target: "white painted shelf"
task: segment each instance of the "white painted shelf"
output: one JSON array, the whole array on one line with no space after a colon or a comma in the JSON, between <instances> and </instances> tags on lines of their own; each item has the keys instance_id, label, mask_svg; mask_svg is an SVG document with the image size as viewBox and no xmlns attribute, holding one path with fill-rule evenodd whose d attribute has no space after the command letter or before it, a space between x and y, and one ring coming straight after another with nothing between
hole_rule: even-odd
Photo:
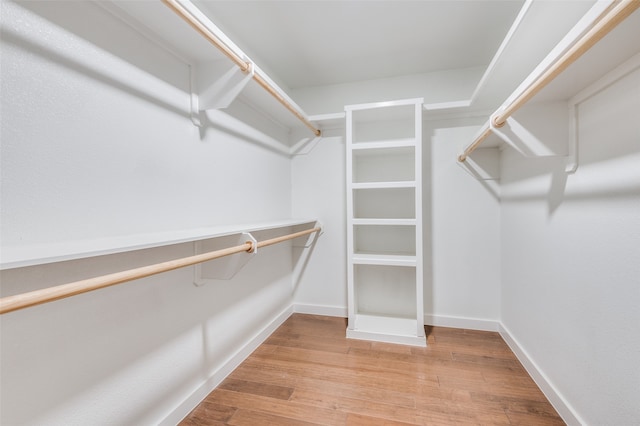
<instances>
[{"instance_id":1,"label":"white painted shelf","mask_svg":"<svg viewBox=\"0 0 640 426\"><path fill-rule=\"evenodd\" d=\"M366 142L353 143L352 147L353 150L363 150L384 149L397 148L414 147L416 143L415 142L415 138L409 138L408 139L388 140L384 141Z\"/></svg>"},{"instance_id":2,"label":"white painted shelf","mask_svg":"<svg viewBox=\"0 0 640 426\"><path fill-rule=\"evenodd\" d=\"M415 330L419 325L415 318L405 318L375 315L359 314L355 316L355 324L353 329L347 329L347 337L350 338L376 341L426 347L426 342L425 337L416 336Z\"/></svg>"},{"instance_id":3,"label":"white painted shelf","mask_svg":"<svg viewBox=\"0 0 640 426\"><path fill-rule=\"evenodd\" d=\"M412 188L416 187L415 181L397 181L395 182L367 182L353 183L352 186L353 189L389 189Z\"/></svg>"},{"instance_id":4,"label":"white painted shelf","mask_svg":"<svg viewBox=\"0 0 640 426\"><path fill-rule=\"evenodd\" d=\"M317 223L315 219L288 219L283 220L249 224L230 225L148 234L137 234L97 239L73 241L36 245L14 246L5 246L0 249L0 270L9 269L58 262L112 254L203 240L247 232L252 232Z\"/></svg>"},{"instance_id":5,"label":"white painted shelf","mask_svg":"<svg viewBox=\"0 0 640 426\"><path fill-rule=\"evenodd\" d=\"M400 255L392 255L360 253L355 253L352 259L354 264L369 265L377 265L398 266L415 267L417 263L416 260L416 256Z\"/></svg>"},{"instance_id":6,"label":"white painted shelf","mask_svg":"<svg viewBox=\"0 0 640 426\"><path fill-rule=\"evenodd\" d=\"M417 223L416 219L394 218L379 219L377 218L354 218L352 224L355 225L373 225L396 226L415 226Z\"/></svg>"}]
</instances>

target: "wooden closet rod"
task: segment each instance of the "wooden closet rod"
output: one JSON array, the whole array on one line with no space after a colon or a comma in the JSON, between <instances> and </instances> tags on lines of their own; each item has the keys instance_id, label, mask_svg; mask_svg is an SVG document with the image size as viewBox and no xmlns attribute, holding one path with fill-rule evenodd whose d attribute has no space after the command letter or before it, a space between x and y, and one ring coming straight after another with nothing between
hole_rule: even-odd
<instances>
[{"instance_id":1,"label":"wooden closet rod","mask_svg":"<svg viewBox=\"0 0 640 426\"><path fill-rule=\"evenodd\" d=\"M216 47L239 67L244 72L249 72L251 65L231 49L228 46L194 15L180 4L177 0L162 0L162 2L170 8L206 39ZM317 136L321 136L321 130L314 126L306 117L306 116L280 94L264 77L257 73L253 73L253 79L279 102L302 122Z\"/></svg>"},{"instance_id":2,"label":"wooden closet rod","mask_svg":"<svg viewBox=\"0 0 640 426\"><path fill-rule=\"evenodd\" d=\"M640 7L640 0L623 0L616 2L609 8L592 28L588 31L530 85L508 105L494 114L490 119L494 127L502 127L510 116L543 89L547 85L620 23ZM480 134L458 157L458 162L464 162L471 153L492 133L488 123Z\"/></svg>"},{"instance_id":3,"label":"wooden closet rod","mask_svg":"<svg viewBox=\"0 0 640 426\"><path fill-rule=\"evenodd\" d=\"M259 248L275 244L320 231L320 226L310 229L258 242L255 246L250 240L243 244L223 249L137 268L74 282L21 294L0 298L0 315L25 308L65 298L157 274L242 252L249 252Z\"/></svg>"}]
</instances>

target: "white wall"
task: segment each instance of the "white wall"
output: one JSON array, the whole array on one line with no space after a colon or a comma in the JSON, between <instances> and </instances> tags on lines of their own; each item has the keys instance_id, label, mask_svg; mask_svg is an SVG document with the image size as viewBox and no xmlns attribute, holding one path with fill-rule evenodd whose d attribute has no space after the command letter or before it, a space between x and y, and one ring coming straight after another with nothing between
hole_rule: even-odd
<instances>
[{"instance_id":1,"label":"white wall","mask_svg":"<svg viewBox=\"0 0 640 426\"><path fill-rule=\"evenodd\" d=\"M640 166L640 69L632 73L579 105L579 168L574 175L565 175L563 159L526 159L510 150L503 151L502 164L503 201L501 210L502 222L502 323L574 414L582 424L635 424L640 418L638 391L640 387L640 336L637 331L640 319Z\"/></svg>"},{"instance_id":2,"label":"white wall","mask_svg":"<svg viewBox=\"0 0 640 426\"><path fill-rule=\"evenodd\" d=\"M496 330L500 314L500 211L498 197L456 164L456 157L462 147L470 141L480 125L480 118L454 120L424 121L423 158L425 269L424 290L425 322L429 324ZM292 158L293 216L316 215L327 227L308 262L306 271L297 284L294 302L310 312L346 315L346 227L345 163L344 128L325 131L325 137L306 154Z\"/></svg>"},{"instance_id":3,"label":"white wall","mask_svg":"<svg viewBox=\"0 0 640 426\"><path fill-rule=\"evenodd\" d=\"M362 81L350 83L295 89L290 92L298 104L309 114L329 114L343 111L345 105L424 97L424 103L429 104L464 101L469 101L484 71L483 67L441 71L382 79Z\"/></svg>"},{"instance_id":4,"label":"white wall","mask_svg":"<svg viewBox=\"0 0 640 426\"><path fill-rule=\"evenodd\" d=\"M2 1L2 11L2 152L2 246L17 246L81 240L287 218L291 216L290 159L249 134L244 126L221 112L209 113L206 127L198 130L189 120L188 66L91 2L27 2L19 4ZM292 295L292 259L290 246L286 244L266 248L231 280L201 287L193 286L193 270L188 268L1 316L1 424L158 424L190 396L201 392L219 378L220 370L239 349L290 308ZM193 254L193 247L186 244L83 260L1 271L1 292L5 296Z\"/></svg>"},{"instance_id":5,"label":"white wall","mask_svg":"<svg viewBox=\"0 0 640 426\"><path fill-rule=\"evenodd\" d=\"M333 315L347 316L346 252L345 143L344 129L328 129L323 132L323 138L307 154L292 157L292 200L294 217L315 217L323 223L324 231L313 250L303 275L295 284L295 303L299 305L299 310L310 309L317 313L323 312Z\"/></svg>"},{"instance_id":6,"label":"white wall","mask_svg":"<svg viewBox=\"0 0 640 426\"><path fill-rule=\"evenodd\" d=\"M425 256L425 316L430 324L495 330L500 316L500 214L499 195L492 183L475 179L455 160L478 130L483 118L468 118L435 121L426 121L425 126L425 139L427 155L423 162L425 175L424 188L432 193L424 197L430 205L425 206L425 232L431 235L425 235L426 252L432 256Z\"/></svg>"}]
</instances>

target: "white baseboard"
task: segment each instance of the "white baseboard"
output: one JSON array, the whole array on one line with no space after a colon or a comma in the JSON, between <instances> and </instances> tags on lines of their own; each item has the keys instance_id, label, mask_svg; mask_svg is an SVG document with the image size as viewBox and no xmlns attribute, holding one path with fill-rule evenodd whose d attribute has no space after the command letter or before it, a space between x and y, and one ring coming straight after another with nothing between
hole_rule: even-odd
<instances>
[{"instance_id":1,"label":"white baseboard","mask_svg":"<svg viewBox=\"0 0 640 426\"><path fill-rule=\"evenodd\" d=\"M347 308L345 307L334 306L320 305L298 304L293 304L293 312L298 313L308 314L329 316L334 317L339 317L346 318L348 315Z\"/></svg>"},{"instance_id":2,"label":"white baseboard","mask_svg":"<svg viewBox=\"0 0 640 426\"><path fill-rule=\"evenodd\" d=\"M460 317L426 314L424 316L424 321L425 325L448 327L484 331L498 331L500 323L497 321L473 318Z\"/></svg>"},{"instance_id":3,"label":"white baseboard","mask_svg":"<svg viewBox=\"0 0 640 426\"><path fill-rule=\"evenodd\" d=\"M210 393L232 372L280 326L290 317L293 312L292 305L285 309L251 339L225 362L214 374L164 419L160 424L162 426L172 426L177 424L182 420Z\"/></svg>"},{"instance_id":4,"label":"white baseboard","mask_svg":"<svg viewBox=\"0 0 640 426\"><path fill-rule=\"evenodd\" d=\"M561 417L568 425L584 425L585 423L575 411L571 407L552 384L547 377L521 346L505 326L501 322L499 325L499 333L521 363L531 377L538 386Z\"/></svg>"},{"instance_id":5,"label":"white baseboard","mask_svg":"<svg viewBox=\"0 0 640 426\"><path fill-rule=\"evenodd\" d=\"M569 425L584 425L585 423L551 383L547 377L521 346L508 330L501 322L474 318L454 317L438 315L430 315L428 314L424 316L425 324L429 325L485 331L497 331L510 348L532 378L564 421Z\"/></svg>"}]
</instances>

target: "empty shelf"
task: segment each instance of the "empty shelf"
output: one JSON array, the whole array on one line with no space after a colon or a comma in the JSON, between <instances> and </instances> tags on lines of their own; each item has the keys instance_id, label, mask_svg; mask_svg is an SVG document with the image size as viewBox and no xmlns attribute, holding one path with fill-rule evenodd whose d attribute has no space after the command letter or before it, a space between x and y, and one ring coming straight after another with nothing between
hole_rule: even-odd
<instances>
[{"instance_id":1,"label":"empty shelf","mask_svg":"<svg viewBox=\"0 0 640 426\"><path fill-rule=\"evenodd\" d=\"M426 338L423 336L417 336L416 333L418 325L416 319L403 318L384 316L358 314L356 316L354 329L347 329L347 338L359 339L426 347Z\"/></svg>"},{"instance_id":2,"label":"empty shelf","mask_svg":"<svg viewBox=\"0 0 640 426\"><path fill-rule=\"evenodd\" d=\"M352 259L354 264L373 265L401 266L414 267L416 266L416 257L408 255L397 255L375 254L354 254Z\"/></svg>"}]
</instances>

